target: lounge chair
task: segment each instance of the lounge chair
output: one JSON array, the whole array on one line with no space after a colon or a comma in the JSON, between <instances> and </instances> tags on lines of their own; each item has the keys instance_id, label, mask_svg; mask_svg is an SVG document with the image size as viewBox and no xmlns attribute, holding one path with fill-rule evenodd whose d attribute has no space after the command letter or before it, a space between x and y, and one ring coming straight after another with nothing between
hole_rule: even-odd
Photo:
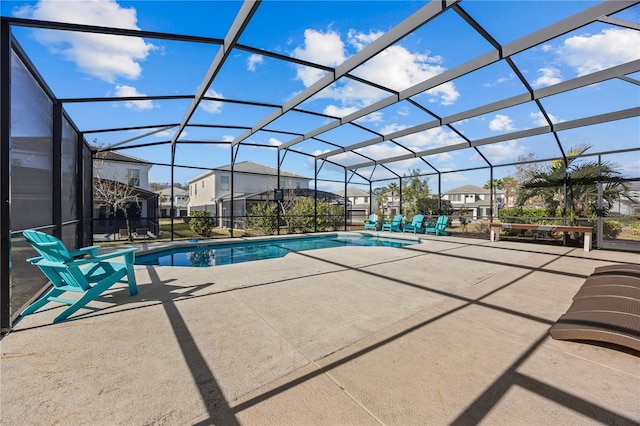
<instances>
[{"instance_id":1,"label":"lounge chair","mask_svg":"<svg viewBox=\"0 0 640 426\"><path fill-rule=\"evenodd\" d=\"M145 239L149 238L148 233L148 228L137 228L134 234L134 238Z\"/></svg>"},{"instance_id":2,"label":"lounge chair","mask_svg":"<svg viewBox=\"0 0 640 426\"><path fill-rule=\"evenodd\" d=\"M413 216L411 224L405 224L403 228L403 232L412 232L414 233L422 231L423 224L424 220L424 215L420 214L416 215Z\"/></svg>"},{"instance_id":3,"label":"lounge chair","mask_svg":"<svg viewBox=\"0 0 640 426\"><path fill-rule=\"evenodd\" d=\"M125 228L121 229L119 229L118 238L119 239L124 239L128 240L130 235L129 229Z\"/></svg>"},{"instance_id":4,"label":"lounge chair","mask_svg":"<svg viewBox=\"0 0 640 426\"><path fill-rule=\"evenodd\" d=\"M402 222L402 214L398 214L390 221L385 221L383 222L381 230L384 231L386 230L390 232L402 232L401 226Z\"/></svg>"},{"instance_id":5,"label":"lounge chair","mask_svg":"<svg viewBox=\"0 0 640 426\"><path fill-rule=\"evenodd\" d=\"M378 215L376 214L370 214L368 218L364 220L364 229L367 230L378 230Z\"/></svg>"},{"instance_id":6,"label":"lounge chair","mask_svg":"<svg viewBox=\"0 0 640 426\"><path fill-rule=\"evenodd\" d=\"M438 217L437 222L431 226L430 224L425 227L425 234L429 235L429 232L433 232L436 236L441 235L449 236L449 234L446 229L448 222L448 216L444 215Z\"/></svg>"},{"instance_id":7,"label":"lounge chair","mask_svg":"<svg viewBox=\"0 0 640 426\"><path fill-rule=\"evenodd\" d=\"M565 314L561 315L554 325L549 329L549 333L555 340L570 340L582 342L595 342L599 344L605 343L630 348L640 353L640 322L637 317L640 310L640 278L634 265L612 265L597 268L595 272L586 279L582 286L573 298L573 302ZM633 273L627 275L628 270Z\"/></svg>"},{"instance_id":8,"label":"lounge chair","mask_svg":"<svg viewBox=\"0 0 640 426\"><path fill-rule=\"evenodd\" d=\"M33 313L50 302L56 302L71 305L54 319L54 323L62 321L94 299L117 282L128 282L129 292L132 296L138 293L133 266L135 247L100 255L97 246L86 247L78 250L69 251L59 239L48 234L37 231L27 230L22 233L25 238L41 256L26 260L30 263L39 267L42 272L51 282L53 286L46 294L21 312L23 316ZM73 292L81 295L80 299L72 300L58 297L67 292ZM111 261L116 258L120 261Z\"/></svg>"}]
</instances>

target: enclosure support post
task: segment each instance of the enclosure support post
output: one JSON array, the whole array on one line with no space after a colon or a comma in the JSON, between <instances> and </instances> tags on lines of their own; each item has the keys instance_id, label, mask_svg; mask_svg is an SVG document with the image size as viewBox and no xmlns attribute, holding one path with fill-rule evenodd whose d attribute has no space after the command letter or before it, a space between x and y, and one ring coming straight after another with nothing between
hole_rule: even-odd
<instances>
[{"instance_id":1,"label":"enclosure support post","mask_svg":"<svg viewBox=\"0 0 640 426\"><path fill-rule=\"evenodd\" d=\"M494 179L493 167L494 166L490 165L490 213L489 217L491 223L493 222L494 214L495 214L494 209L495 202L494 197L494 184L495 186Z\"/></svg>"},{"instance_id":2,"label":"enclosure support post","mask_svg":"<svg viewBox=\"0 0 640 426\"><path fill-rule=\"evenodd\" d=\"M76 231L76 247L84 247L92 244L85 244L85 223L84 204L85 200L84 191L86 187L84 180L85 175L84 152L83 134L78 132L76 140L76 153L75 186L76 216L77 220Z\"/></svg>"},{"instance_id":3,"label":"enclosure support post","mask_svg":"<svg viewBox=\"0 0 640 426\"><path fill-rule=\"evenodd\" d=\"M348 225L348 212L347 208L348 192L347 194L348 189L347 180L348 182L347 176L348 176L346 167L345 169L344 167L344 179L345 177L344 184L344 229L346 232Z\"/></svg>"},{"instance_id":4,"label":"enclosure support post","mask_svg":"<svg viewBox=\"0 0 640 426\"><path fill-rule=\"evenodd\" d=\"M9 332L11 328L10 260L11 252L10 197L11 178L10 171L10 150L11 144L10 140L11 106L10 92L11 54L11 33L9 24L2 20L0 24L0 157L0 332L4 334Z\"/></svg>"},{"instance_id":5,"label":"enclosure support post","mask_svg":"<svg viewBox=\"0 0 640 426\"><path fill-rule=\"evenodd\" d=\"M62 115L62 104L56 101L53 102L52 118L53 123L52 132L53 139L52 152L53 159L52 164L52 220L54 227L53 234L62 240Z\"/></svg>"},{"instance_id":6,"label":"enclosure support post","mask_svg":"<svg viewBox=\"0 0 640 426\"><path fill-rule=\"evenodd\" d=\"M174 219L175 213L174 215L173 194L173 188L171 191L171 198L172 198L170 210L170 240L174 242ZM174 184L174 172L175 158L176 146L174 143L171 148L171 183L172 189Z\"/></svg>"},{"instance_id":7,"label":"enclosure support post","mask_svg":"<svg viewBox=\"0 0 640 426\"><path fill-rule=\"evenodd\" d=\"M282 200L276 198L276 204L277 202L276 211L276 223L277 235L280 235L280 228L281 212ZM281 180L281 165L280 150L277 150L277 176L276 189L280 190Z\"/></svg>"},{"instance_id":8,"label":"enclosure support post","mask_svg":"<svg viewBox=\"0 0 640 426\"><path fill-rule=\"evenodd\" d=\"M442 213L442 204L441 202L442 198L441 179L441 174L438 170L438 215L441 215Z\"/></svg>"},{"instance_id":9,"label":"enclosure support post","mask_svg":"<svg viewBox=\"0 0 640 426\"><path fill-rule=\"evenodd\" d=\"M403 209L402 188L402 177L399 177L399 209L398 214L403 214Z\"/></svg>"}]
</instances>

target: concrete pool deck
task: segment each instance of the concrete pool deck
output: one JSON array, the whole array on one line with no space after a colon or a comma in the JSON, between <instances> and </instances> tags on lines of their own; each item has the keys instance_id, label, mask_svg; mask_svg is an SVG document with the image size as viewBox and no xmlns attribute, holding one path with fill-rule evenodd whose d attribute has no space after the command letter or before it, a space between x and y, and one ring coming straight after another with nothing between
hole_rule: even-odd
<instances>
[{"instance_id":1,"label":"concrete pool deck","mask_svg":"<svg viewBox=\"0 0 640 426\"><path fill-rule=\"evenodd\" d=\"M640 420L640 359L636 353L596 345L552 340L547 329L569 308L573 296L595 267L621 262L638 263L639 254L514 242L422 235L422 243L402 248L346 247L293 253L283 258L209 268L135 267L140 293L132 298L120 284L63 323L52 325L57 307L22 318L13 331L0 341L2 360L0 368L0 425L76 424L107 425L238 425L385 424L389 425L500 424L637 424Z\"/></svg>"}]
</instances>

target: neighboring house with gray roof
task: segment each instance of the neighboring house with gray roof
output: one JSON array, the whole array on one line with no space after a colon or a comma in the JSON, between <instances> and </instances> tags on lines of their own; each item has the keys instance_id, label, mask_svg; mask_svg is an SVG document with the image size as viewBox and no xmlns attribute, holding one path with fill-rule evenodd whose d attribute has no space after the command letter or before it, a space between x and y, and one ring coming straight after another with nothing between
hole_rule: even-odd
<instances>
[{"instance_id":1,"label":"neighboring house with gray roof","mask_svg":"<svg viewBox=\"0 0 640 426\"><path fill-rule=\"evenodd\" d=\"M372 201L371 210L370 209L370 193L361 189L360 187L347 187L348 213L348 217L353 223L356 222L361 221L368 217L370 213L377 211L377 203L374 196ZM344 190L334 192L342 197L346 194Z\"/></svg>"},{"instance_id":2,"label":"neighboring house with gray roof","mask_svg":"<svg viewBox=\"0 0 640 426\"><path fill-rule=\"evenodd\" d=\"M123 183L140 189L149 190L149 174L152 164L144 160L118 152L106 151L97 153L94 162L94 176L103 179L107 179Z\"/></svg>"},{"instance_id":3,"label":"neighboring house with gray roof","mask_svg":"<svg viewBox=\"0 0 640 426\"><path fill-rule=\"evenodd\" d=\"M443 193L443 198L450 201L454 209L453 215L457 215L461 209L466 208L468 211L465 216L475 219L490 217L491 210L491 194L490 189L486 189L475 185L466 185L447 191ZM496 194L498 209L504 205L505 195L505 190L496 189L495 196ZM498 212L494 212L494 217L497 217Z\"/></svg>"},{"instance_id":4,"label":"neighboring house with gray roof","mask_svg":"<svg viewBox=\"0 0 640 426\"><path fill-rule=\"evenodd\" d=\"M217 220L218 226L222 226L223 218L232 215L227 206L231 203L223 201L229 199L231 192L231 166L227 165L206 172L188 181L189 189L188 214L195 210L209 210ZM236 163L233 168L233 185L234 199L240 199L245 198L249 195L261 193L268 191L273 192L278 186L278 172L275 168L262 164L249 161ZM280 169L280 189L308 189L311 178L285 171ZM246 212L236 211L234 216L243 216Z\"/></svg>"},{"instance_id":5,"label":"neighboring house with gray roof","mask_svg":"<svg viewBox=\"0 0 640 426\"><path fill-rule=\"evenodd\" d=\"M188 215L188 211L189 191L178 187L173 186L173 197L174 217L184 217ZM154 191L154 192L159 195L159 205L160 217L171 217L171 210L172 202L171 198L172 192L172 187L167 187Z\"/></svg>"}]
</instances>

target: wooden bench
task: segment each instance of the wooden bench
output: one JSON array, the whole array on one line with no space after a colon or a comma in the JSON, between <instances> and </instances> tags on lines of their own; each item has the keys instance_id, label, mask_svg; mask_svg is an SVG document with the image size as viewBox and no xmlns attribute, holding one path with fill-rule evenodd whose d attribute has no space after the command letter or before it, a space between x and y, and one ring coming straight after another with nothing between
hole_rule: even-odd
<instances>
[{"instance_id":1,"label":"wooden bench","mask_svg":"<svg viewBox=\"0 0 640 426\"><path fill-rule=\"evenodd\" d=\"M562 232L564 233L571 232L584 233L584 251L591 251L593 227L579 226L546 225L528 224L495 223L494 223L490 223L490 240L491 242L499 240L500 230L496 228L505 229L519 229L523 230L546 231Z\"/></svg>"}]
</instances>

